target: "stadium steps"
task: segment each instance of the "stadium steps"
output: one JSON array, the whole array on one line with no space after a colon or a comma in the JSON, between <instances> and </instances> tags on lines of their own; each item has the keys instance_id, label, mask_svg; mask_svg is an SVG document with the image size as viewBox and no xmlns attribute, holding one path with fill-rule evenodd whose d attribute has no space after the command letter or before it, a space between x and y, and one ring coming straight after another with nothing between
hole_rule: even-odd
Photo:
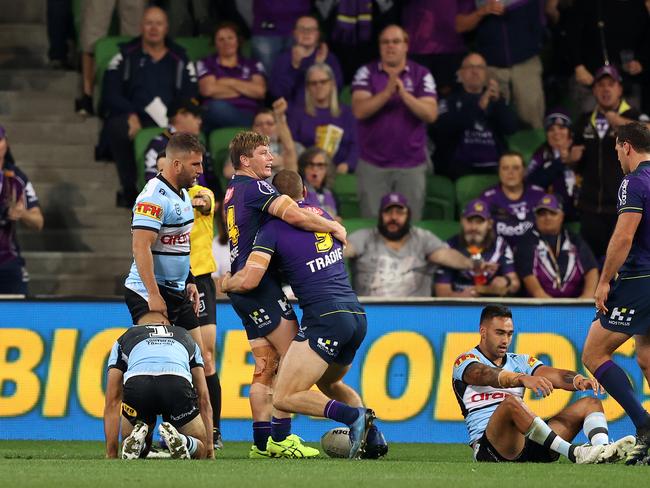
<instances>
[{"instance_id":1,"label":"stadium steps","mask_svg":"<svg viewBox=\"0 0 650 488\"><path fill-rule=\"evenodd\" d=\"M0 24L0 68L37 68L42 67L47 60L48 42L44 23L7 23L4 12L1 5L0 10L4 22ZM24 3L18 1L14 3Z\"/></svg>"},{"instance_id":2,"label":"stadium steps","mask_svg":"<svg viewBox=\"0 0 650 488\"><path fill-rule=\"evenodd\" d=\"M50 275L59 274L63 275L86 274L89 269L93 269L93 273L104 278L114 275L114 270L119 269L126 274L130 268L131 262L130 258L121 253L105 252L81 252L77 253L55 252L44 252L34 251L25 253L25 259L31 264L33 268L38 270L38 274Z\"/></svg>"},{"instance_id":3,"label":"stadium steps","mask_svg":"<svg viewBox=\"0 0 650 488\"><path fill-rule=\"evenodd\" d=\"M36 69L3 69L0 79L0 91L10 91L35 92L46 93L51 96L62 96L70 98L77 95L79 88L79 76L76 72L68 71L50 71L46 72ZM70 111L69 107L65 110Z\"/></svg>"},{"instance_id":4,"label":"stadium steps","mask_svg":"<svg viewBox=\"0 0 650 488\"><path fill-rule=\"evenodd\" d=\"M40 274L30 273L30 293L36 295L54 295L65 296L86 297L90 295L98 297L104 296L106 297L123 296L123 284L126 274L122 275L116 275L112 274L103 276L93 272L82 274Z\"/></svg>"},{"instance_id":5,"label":"stadium steps","mask_svg":"<svg viewBox=\"0 0 650 488\"><path fill-rule=\"evenodd\" d=\"M4 125L7 130L8 137L11 145L15 142L24 143L34 142L56 144L77 144L82 145L93 144L97 140L99 128L99 123L98 119L94 118L83 119L79 118L77 122L59 123L55 122L27 121L21 121L13 120L10 116L5 118L4 113L0 113ZM67 111L72 111L72 104L67 109ZM95 164L91 159L87 164ZM38 106L34 104L34 109ZM70 100L70 104L74 103Z\"/></svg>"},{"instance_id":6,"label":"stadium steps","mask_svg":"<svg viewBox=\"0 0 650 488\"><path fill-rule=\"evenodd\" d=\"M126 224L119 227L109 228L84 228L80 227L72 228L52 228L46 227L42 232L18 231L19 242L23 251L84 253L91 252L109 252L120 253L130 258L131 240L130 228L128 218ZM31 264L27 261L27 269L33 271ZM92 265L86 272L93 272ZM115 272L120 273L125 270L121 269Z\"/></svg>"},{"instance_id":7,"label":"stadium steps","mask_svg":"<svg viewBox=\"0 0 650 488\"><path fill-rule=\"evenodd\" d=\"M20 115L28 115L33 116L40 113L38 121L40 122L42 116L48 116L70 112L69 99L61 94L27 90L15 91L0 91L0 114L11 114L11 118ZM96 128L96 119L88 119L89 124ZM78 117L77 118L78 123L83 120ZM75 119L68 119L72 122Z\"/></svg>"}]
</instances>

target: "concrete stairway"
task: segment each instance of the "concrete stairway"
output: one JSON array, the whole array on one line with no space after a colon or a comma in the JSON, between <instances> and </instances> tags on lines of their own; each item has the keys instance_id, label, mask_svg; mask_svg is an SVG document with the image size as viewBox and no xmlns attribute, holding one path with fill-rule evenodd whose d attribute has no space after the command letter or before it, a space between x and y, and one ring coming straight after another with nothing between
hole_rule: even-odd
<instances>
[{"instance_id":1,"label":"concrete stairway","mask_svg":"<svg viewBox=\"0 0 650 488\"><path fill-rule=\"evenodd\" d=\"M45 0L0 1L0 123L6 128L8 141L17 163L33 183L45 217L45 229L40 233L19 229L19 240L30 274L30 294L100 296L121 295L123 278L130 266L130 211L115 207L115 194L118 184L114 165L95 162L93 153L99 130L99 122L97 118L83 119L74 114L73 105L80 81L78 73L47 70L47 40L45 20Z\"/></svg>"}]
</instances>

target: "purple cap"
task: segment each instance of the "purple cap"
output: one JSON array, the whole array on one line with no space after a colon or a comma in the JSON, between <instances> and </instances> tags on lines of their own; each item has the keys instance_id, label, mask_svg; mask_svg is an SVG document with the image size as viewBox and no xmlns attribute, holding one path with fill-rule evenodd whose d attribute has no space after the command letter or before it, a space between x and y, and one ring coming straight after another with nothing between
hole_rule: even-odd
<instances>
[{"instance_id":1,"label":"purple cap","mask_svg":"<svg viewBox=\"0 0 650 488\"><path fill-rule=\"evenodd\" d=\"M562 211L563 208L561 203L560 203L555 195L551 194L546 194L539 200L534 210L536 212L542 209L551 210L549 211L555 212Z\"/></svg>"},{"instance_id":2,"label":"purple cap","mask_svg":"<svg viewBox=\"0 0 650 488\"><path fill-rule=\"evenodd\" d=\"M594 76L594 83L606 76L609 76L616 81L620 83L623 81L620 74L616 67L612 65L605 65L597 70Z\"/></svg>"},{"instance_id":3,"label":"purple cap","mask_svg":"<svg viewBox=\"0 0 650 488\"><path fill-rule=\"evenodd\" d=\"M556 108L548 112L544 120L544 127L547 131L551 126L556 125L563 127L571 128L572 123L571 119L566 110L560 108Z\"/></svg>"},{"instance_id":4,"label":"purple cap","mask_svg":"<svg viewBox=\"0 0 650 488\"><path fill-rule=\"evenodd\" d=\"M406 198L403 194L396 192L392 192L383 196L381 200L380 207L380 211L384 211L388 208L394 206L398 206L406 208L410 208L408 202Z\"/></svg>"},{"instance_id":5,"label":"purple cap","mask_svg":"<svg viewBox=\"0 0 650 488\"><path fill-rule=\"evenodd\" d=\"M467 218L477 216L487 220L491 219L491 215L489 211L488 206L483 200L479 199L474 199L468 203L463 212L462 217Z\"/></svg>"},{"instance_id":6,"label":"purple cap","mask_svg":"<svg viewBox=\"0 0 650 488\"><path fill-rule=\"evenodd\" d=\"M6 136L6 132L5 128L1 125L0 126L0 140L5 138Z\"/></svg>"}]
</instances>

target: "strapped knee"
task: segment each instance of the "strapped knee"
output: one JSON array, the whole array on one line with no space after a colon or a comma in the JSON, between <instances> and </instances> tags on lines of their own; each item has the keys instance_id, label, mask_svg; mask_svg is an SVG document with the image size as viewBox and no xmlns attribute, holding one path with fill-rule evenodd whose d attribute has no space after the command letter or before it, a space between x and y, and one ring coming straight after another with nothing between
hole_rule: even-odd
<instances>
[{"instance_id":1,"label":"strapped knee","mask_svg":"<svg viewBox=\"0 0 650 488\"><path fill-rule=\"evenodd\" d=\"M253 347L252 351L255 362L255 370L253 376L252 384L259 383L270 388L272 384L274 375L276 374L280 357L276 350L272 346L266 345L265 346Z\"/></svg>"}]
</instances>

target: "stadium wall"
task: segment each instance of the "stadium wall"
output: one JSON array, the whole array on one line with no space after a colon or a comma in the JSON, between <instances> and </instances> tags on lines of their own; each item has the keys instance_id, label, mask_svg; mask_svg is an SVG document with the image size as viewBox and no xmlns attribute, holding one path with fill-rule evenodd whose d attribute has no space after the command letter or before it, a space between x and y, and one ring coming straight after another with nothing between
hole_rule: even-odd
<instances>
[{"instance_id":1,"label":"stadium wall","mask_svg":"<svg viewBox=\"0 0 650 488\"><path fill-rule=\"evenodd\" d=\"M130 321L126 307L118 301L0 301L0 439L103 440L102 414L106 359L113 343ZM375 409L387 439L394 442L467 442L467 436L458 405L451 389L451 371L455 358L478 343L477 324L483 302L414 301L392 303L376 302L366 303L369 325L368 334L347 377L348 384L360 390L365 403ZM580 361L582 343L594 313L593 305L573 302L512 303L516 332L511 350L534 355L551 366L583 371ZM219 366L223 395L222 429L225 440L247 440L251 438L250 415L247 393L254 366L245 335L238 319L226 301L217 304ZM617 359L628 373L646 408L650 409L650 390L634 361L634 344L630 341L619 350ZM581 394L556 390L548 399L527 398L528 405L541 416L549 418ZM603 401L612 436L617 437L634 432L632 424L615 401L606 396ZM317 440L323 432L335 426L332 421L302 417L294 419L293 431L310 441Z\"/></svg>"}]
</instances>

